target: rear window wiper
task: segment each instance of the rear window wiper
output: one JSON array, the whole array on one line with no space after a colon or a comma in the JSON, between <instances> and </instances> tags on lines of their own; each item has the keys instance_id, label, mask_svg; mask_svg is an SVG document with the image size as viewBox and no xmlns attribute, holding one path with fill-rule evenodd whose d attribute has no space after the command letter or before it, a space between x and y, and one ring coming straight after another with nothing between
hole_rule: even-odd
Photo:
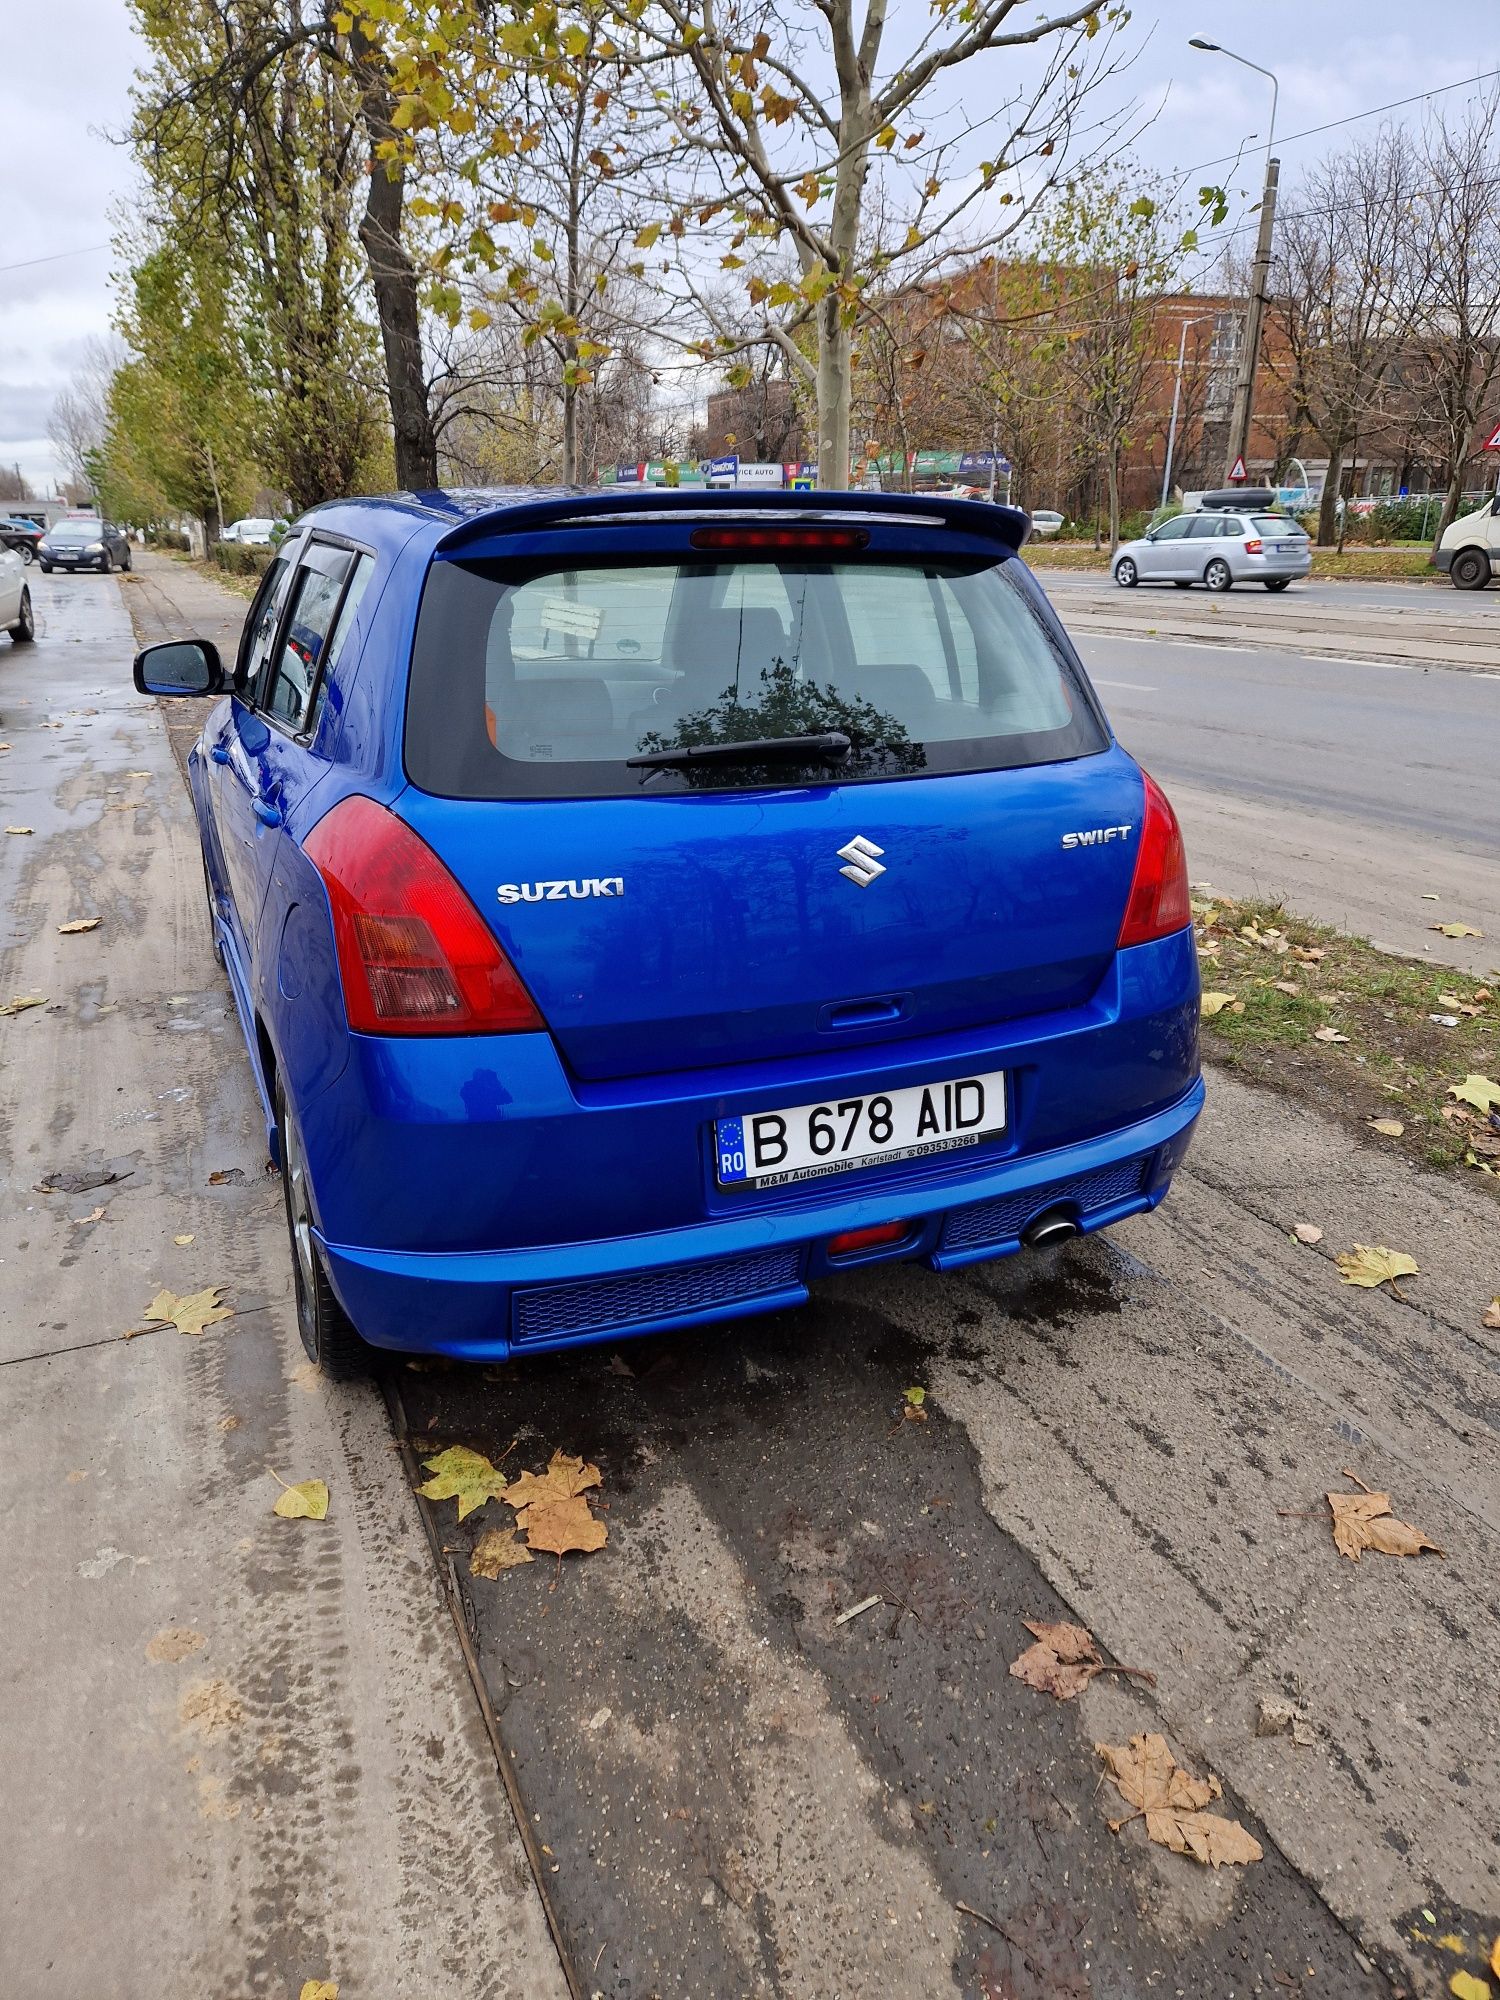
<instances>
[{"instance_id":1,"label":"rear window wiper","mask_svg":"<svg viewBox=\"0 0 1500 2000\"><path fill-rule=\"evenodd\" d=\"M657 750L625 759L627 768L660 768L687 767L703 763L725 763L773 760L843 762L851 752L851 738L837 730L782 737L755 738Z\"/></svg>"}]
</instances>

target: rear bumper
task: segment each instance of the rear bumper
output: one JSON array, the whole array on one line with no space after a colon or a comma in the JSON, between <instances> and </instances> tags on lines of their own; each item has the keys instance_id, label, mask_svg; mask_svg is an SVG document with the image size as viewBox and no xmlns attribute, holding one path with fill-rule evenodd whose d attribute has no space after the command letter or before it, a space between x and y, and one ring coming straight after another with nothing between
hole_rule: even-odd
<instances>
[{"instance_id":1,"label":"rear bumper","mask_svg":"<svg viewBox=\"0 0 1500 2000\"><path fill-rule=\"evenodd\" d=\"M1312 565L1310 551L1295 555L1270 555L1258 556L1242 555L1237 563L1231 564L1235 582L1247 582L1284 579L1295 580L1307 577L1311 572Z\"/></svg>"},{"instance_id":2,"label":"rear bumper","mask_svg":"<svg viewBox=\"0 0 1500 2000\"><path fill-rule=\"evenodd\" d=\"M1086 1233L1158 1205L1186 1151L1204 1098L1200 1079L1173 1105L1145 1119L1068 1147L1011 1160L959 1180L843 1195L786 1208L722 1217L638 1236L488 1252L384 1252L322 1242L334 1288L364 1337L377 1347L482 1360L727 1319L801 1304L812 1279L858 1263L917 1260L942 1270L1015 1252L1028 1221L1048 1210L1063 1208ZM831 1235L895 1219L911 1222L901 1243L863 1256L830 1261L825 1246Z\"/></svg>"}]
</instances>

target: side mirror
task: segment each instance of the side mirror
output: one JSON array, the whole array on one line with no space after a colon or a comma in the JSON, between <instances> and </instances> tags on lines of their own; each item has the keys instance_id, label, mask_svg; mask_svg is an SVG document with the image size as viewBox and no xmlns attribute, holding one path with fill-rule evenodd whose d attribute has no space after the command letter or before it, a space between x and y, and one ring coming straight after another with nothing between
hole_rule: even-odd
<instances>
[{"instance_id":1,"label":"side mirror","mask_svg":"<svg viewBox=\"0 0 1500 2000\"><path fill-rule=\"evenodd\" d=\"M135 656L133 668L134 684L139 692L164 696L205 696L219 693L223 685L223 670L217 647L208 641L188 640L160 643L144 648Z\"/></svg>"}]
</instances>

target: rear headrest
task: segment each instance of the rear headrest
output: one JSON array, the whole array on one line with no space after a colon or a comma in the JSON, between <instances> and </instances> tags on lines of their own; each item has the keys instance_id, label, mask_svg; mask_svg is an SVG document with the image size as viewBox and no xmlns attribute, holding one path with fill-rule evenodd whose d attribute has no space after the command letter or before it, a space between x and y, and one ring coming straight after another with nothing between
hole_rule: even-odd
<instances>
[{"instance_id":1,"label":"rear headrest","mask_svg":"<svg viewBox=\"0 0 1500 2000\"><path fill-rule=\"evenodd\" d=\"M754 607L739 611L721 607L697 616L675 646L675 663L684 678L696 687L717 694L734 682L738 664L738 683L742 693L754 686L761 673L770 669L774 662L787 659L787 633L779 613L768 607Z\"/></svg>"}]
</instances>

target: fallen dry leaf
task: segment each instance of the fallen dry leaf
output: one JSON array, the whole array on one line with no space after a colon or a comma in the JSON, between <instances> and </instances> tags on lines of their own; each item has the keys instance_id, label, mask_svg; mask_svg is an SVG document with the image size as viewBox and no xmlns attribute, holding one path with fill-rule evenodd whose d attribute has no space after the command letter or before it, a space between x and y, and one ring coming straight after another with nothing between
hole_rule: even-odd
<instances>
[{"instance_id":1,"label":"fallen dry leaf","mask_svg":"<svg viewBox=\"0 0 1500 2000\"><path fill-rule=\"evenodd\" d=\"M560 1556L569 1552L593 1552L605 1546L609 1535L605 1523L593 1515L586 1496L581 1494L576 1497L536 1500L517 1521L527 1536L530 1548Z\"/></svg>"},{"instance_id":2,"label":"fallen dry leaf","mask_svg":"<svg viewBox=\"0 0 1500 2000\"><path fill-rule=\"evenodd\" d=\"M1369 1128L1383 1136L1392 1137L1401 1137L1404 1132L1404 1122L1394 1119L1381 1118L1368 1121Z\"/></svg>"},{"instance_id":3,"label":"fallen dry leaf","mask_svg":"<svg viewBox=\"0 0 1500 2000\"><path fill-rule=\"evenodd\" d=\"M1449 1980L1449 1991L1459 2000L1493 2000L1492 1990L1487 1980L1462 1970L1454 1973Z\"/></svg>"},{"instance_id":4,"label":"fallen dry leaf","mask_svg":"<svg viewBox=\"0 0 1500 2000\"><path fill-rule=\"evenodd\" d=\"M914 1386L906 1389L903 1393L902 1419L907 1421L926 1422L928 1414L925 1408L926 1392L924 1387Z\"/></svg>"},{"instance_id":5,"label":"fallen dry leaf","mask_svg":"<svg viewBox=\"0 0 1500 2000\"><path fill-rule=\"evenodd\" d=\"M503 1570L535 1561L531 1551L517 1540L517 1530L510 1528L488 1530L480 1537L471 1554L470 1573L475 1576L495 1580Z\"/></svg>"},{"instance_id":6,"label":"fallen dry leaf","mask_svg":"<svg viewBox=\"0 0 1500 2000\"><path fill-rule=\"evenodd\" d=\"M1496 1976L1500 1978L1500 1935L1497 1936L1492 1947L1489 1961L1490 1969Z\"/></svg>"},{"instance_id":7,"label":"fallen dry leaf","mask_svg":"<svg viewBox=\"0 0 1500 2000\"><path fill-rule=\"evenodd\" d=\"M1500 1105L1500 1084L1488 1077L1477 1073L1470 1073L1460 1083L1448 1087L1447 1095L1482 1112L1487 1112Z\"/></svg>"},{"instance_id":8,"label":"fallen dry leaf","mask_svg":"<svg viewBox=\"0 0 1500 2000\"><path fill-rule=\"evenodd\" d=\"M545 1473L540 1475L524 1472L506 1488L503 1496L508 1504L519 1511L538 1503L573 1499L587 1490L601 1486L602 1478L597 1465L586 1464L581 1457L571 1457L557 1449L553 1454Z\"/></svg>"},{"instance_id":9,"label":"fallen dry leaf","mask_svg":"<svg viewBox=\"0 0 1500 2000\"><path fill-rule=\"evenodd\" d=\"M1439 1005L1450 1009L1455 1012L1471 1018L1479 1016L1484 1010L1481 1006L1467 1003L1458 996L1446 993L1441 993L1437 996Z\"/></svg>"},{"instance_id":10,"label":"fallen dry leaf","mask_svg":"<svg viewBox=\"0 0 1500 2000\"><path fill-rule=\"evenodd\" d=\"M1323 1026L1314 1031L1313 1038L1323 1043L1338 1044L1347 1044L1351 1038L1330 1026Z\"/></svg>"},{"instance_id":11,"label":"fallen dry leaf","mask_svg":"<svg viewBox=\"0 0 1500 2000\"><path fill-rule=\"evenodd\" d=\"M100 921L98 917L89 919L71 920L58 926L58 934L65 935L79 934L91 931L98 927Z\"/></svg>"},{"instance_id":12,"label":"fallen dry leaf","mask_svg":"<svg viewBox=\"0 0 1500 2000\"><path fill-rule=\"evenodd\" d=\"M320 1979L308 1979L303 1983L297 2000L338 2000L339 1987L336 1981Z\"/></svg>"},{"instance_id":13,"label":"fallen dry leaf","mask_svg":"<svg viewBox=\"0 0 1500 2000\"><path fill-rule=\"evenodd\" d=\"M9 825L5 829L6 834L19 836L30 835L35 831L31 826Z\"/></svg>"},{"instance_id":14,"label":"fallen dry leaf","mask_svg":"<svg viewBox=\"0 0 1500 2000\"><path fill-rule=\"evenodd\" d=\"M421 1495L435 1502L451 1498L457 1500L457 1516L460 1521L492 1498L509 1497L505 1478L485 1455L464 1446L452 1446L422 1462L432 1476L417 1490Z\"/></svg>"},{"instance_id":15,"label":"fallen dry leaf","mask_svg":"<svg viewBox=\"0 0 1500 2000\"><path fill-rule=\"evenodd\" d=\"M10 1016L19 1014L29 1009L47 1005L46 996L33 996L16 996L8 1003L0 1007L0 1016Z\"/></svg>"},{"instance_id":16,"label":"fallen dry leaf","mask_svg":"<svg viewBox=\"0 0 1500 2000\"><path fill-rule=\"evenodd\" d=\"M1325 948L1305 947L1292 946L1291 955L1298 960L1305 963L1318 964L1326 955Z\"/></svg>"},{"instance_id":17,"label":"fallen dry leaf","mask_svg":"<svg viewBox=\"0 0 1500 2000\"><path fill-rule=\"evenodd\" d=\"M106 1210L100 1205L85 1216L70 1218L70 1226L81 1226L94 1223L104 1218Z\"/></svg>"},{"instance_id":18,"label":"fallen dry leaf","mask_svg":"<svg viewBox=\"0 0 1500 2000\"><path fill-rule=\"evenodd\" d=\"M1276 981L1272 983L1272 989L1291 996L1299 996L1303 989L1294 981Z\"/></svg>"},{"instance_id":19,"label":"fallen dry leaf","mask_svg":"<svg viewBox=\"0 0 1500 2000\"><path fill-rule=\"evenodd\" d=\"M1452 922L1443 924L1432 924L1430 929L1452 939L1460 939L1467 938L1482 939L1484 935L1482 931L1462 922Z\"/></svg>"},{"instance_id":20,"label":"fallen dry leaf","mask_svg":"<svg viewBox=\"0 0 1500 2000\"><path fill-rule=\"evenodd\" d=\"M146 1657L156 1663L177 1663L206 1645L206 1636L189 1627L169 1626L159 1631L145 1646Z\"/></svg>"},{"instance_id":21,"label":"fallen dry leaf","mask_svg":"<svg viewBox=\"0 0 1500 2000\"><path fill-rule=\"evenodd\" d=\"M1485 1313L1482 1322L1485 1327L1493 1329L1500 1329L1500 1295L1497 1295Z\"/></svg>"},{"instance_id":22,"label":"fallen dry leaf","mask_svg":"<svg viewBox=\"0 0 1500 2000\"><path fill-rule=\"evenodd\" d=\"M1297 1240L1306 1245L1315 1245L1323 1239L1324 1231L1320 1227L1307 1223L1299 1223L1293 1226L1293 1234Z\"/></svg>"},{"instance_id":23,"label":"fallen dry leaf","mask_svg":"<svg viewBox=\"0 0 1500 2000\"><path fill-rule=\"evenodd\" d=\"M192 1244L196 1240L193 1233L175 1235L173 1239L174 1244L180 1247L184 1247Z\"/></svg>"},{"instance_id":24,"label":"fallen dry leaf","mask_svg":"<svg viewBox=\"0 0 1500 2000\"><path fill-rule=\"evenodd\" d=\"M1114 1833L1136 1818L1144 1818L1149 1839L1215 1868L1226 1863L1247 1863L1261 1859L1263 1851L1257 1841L1236 1822L1202 1810L1223 1794L1216 1778L1197 1780L1175 1763L1165 1738L1155 1732L1134 1736L1128 1746L1095 1745L1121 1795L1135 1810L1121 1820L1108 1822Z\"/></svg>"},{"instance_id":25,"label":"fallen dry leaf","mask_svg":"<svg viewBox=\"0 0 1500 2000\"><path fill-rule=\"evenodd\" d=\"M165 1289L159 1291L145 1310L144 1316L147 1321L175 1325L182 1334L200 1335L205 1327L233 1316L233 1310L218 1298L223 1286L214 1285L191 1294L179 1296Z\"/></svg>"},{"instance_id":26,"label":"fallen dry leaf","mask_svg":"<svg viewBox=\"0 0 1500 2000\"><path fill-rule=\"evenodd\" d=\"M1085 1628L1072 1623L1026 1620L1021 1621L1036 1641L1012 1662L1008 1672L1023 1683L1063 1701L1075 1698L1097 1673L1121 1672L1154 1684L1154 1676L1139 1669L1109 1666L1101 1661L1094 1639Z\"/></svg>"},{"instance_id":27,"label":"fallen dry leaf","mask_svg":"<svg viewBox=\"0 0 1500 2000\"><path fill-rule=\"evenodd\" d=\"M1393 1251L1383 1246L1370 1246L1355 1244L1351 1251L1338 1253L1336 1260L1344 1282L1358 1287L1373 1288L1389 1281L1396 1296L1401 1297L1395 1286L1395 1279L1418 1274L1419 1268L1415 1260L1405 1253Z\"/></svg>"},{"instance_id":28,"label":"fallen dry leaf","mask_svg":"<svg viewBox=\"0 0 1500 2000\"><path fill-rule=\"evenodd\" d=\"M1205 1019L1211 1019L1226 1008L1234 1003L1236 996L1228 992L1208 991L1201 994L1200 1003L1200 1016Z\"/></svg>"},{"instance_id":29,"label":"fallen dry leaf","mask_svg":"<svg viewBox=\"0 0 1500 2000\"><path fill-rule=\"evenodd\" d=\"M1355 1493L1327 1493L1335 1545L1339 1552L1357 1563L1363 1550L1370 1549L1387 1555L1409 1557L1426 1550L1444 1556L1446 1552L1417 1529L1391 1515L1389 1495L1371 1490L1354 1474L1345 1469L1343 1476L1362 1489Z\"/></svg>"},{"instance_id":30,"label":"fallen dry leaf","mask_svg":"<svg viewBox=\"0 0 1500 2000\"><path fill-rule=\"evenodd\" d=\"M318 1521L326 1520L329 1504L329 1490L323 1479L313 1478L294 1484L281 1483L284 1489L278 1497L273 1508L274 1514L289 1519L308 1519ZM280 1479L273 1471L272 1476Z\"/></svg>"}]
</instances>

